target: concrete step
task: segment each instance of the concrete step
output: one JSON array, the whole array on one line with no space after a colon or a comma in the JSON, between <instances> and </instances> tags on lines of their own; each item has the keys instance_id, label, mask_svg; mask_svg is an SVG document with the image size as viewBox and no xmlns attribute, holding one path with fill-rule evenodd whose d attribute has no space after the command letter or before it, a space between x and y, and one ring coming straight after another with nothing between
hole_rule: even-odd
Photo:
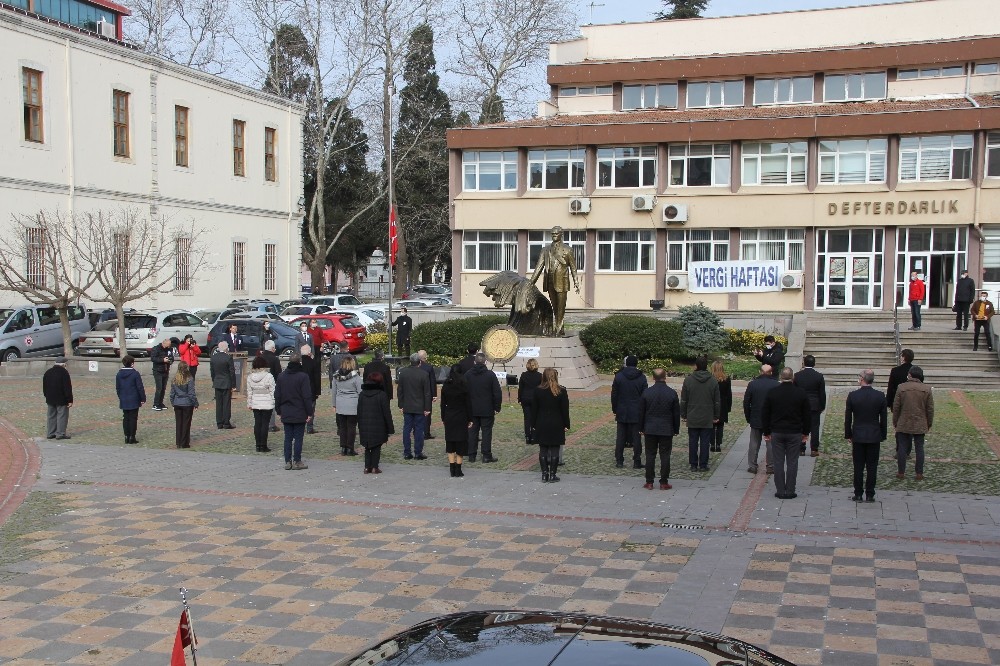
<instances>
[{"instance_id":1,"label":"concrete step","mask_svg":"<svg viewBox=\"0 0 1000 666\"><path fill-rule=\"evenodd\" d=\"M927 384L936 388L957 389L1000 390L1000 376L996 373L987 373L975 371L956 372L950 368L930 369L921 365L925 372L925 380ZM817 367L824 375L828 386L856 386L858 382L858 375L861 368L850 369L831 367ZM885 389L891 368L887 366L873 368L876 376L875 386L881 390Z\"/></svg>"}]
</instances>

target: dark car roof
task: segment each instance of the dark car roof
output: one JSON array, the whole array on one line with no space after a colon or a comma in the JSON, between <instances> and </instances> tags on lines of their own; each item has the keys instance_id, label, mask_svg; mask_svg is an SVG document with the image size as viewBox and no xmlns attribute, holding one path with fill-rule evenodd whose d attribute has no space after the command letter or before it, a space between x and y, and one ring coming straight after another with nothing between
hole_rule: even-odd
<instances>
[{"instance_id":1,"label":"dark car roof","mask_svg":"<svg viewBox=\"0 0 1000 666\"><path fill-rule=\"evenodd\" d=\"M789 662L744 642L716 634L638 620L591 615L540 611L476 611L444 616L421 623L376 645L363 653L340 662L341 666L356 664L395 666L421 664L476 665L515 664L519 666L553 665L570 666L646 665L669 666L715 666L720 663L756 666L795 666Z\"/></svg>"}]
</instances>

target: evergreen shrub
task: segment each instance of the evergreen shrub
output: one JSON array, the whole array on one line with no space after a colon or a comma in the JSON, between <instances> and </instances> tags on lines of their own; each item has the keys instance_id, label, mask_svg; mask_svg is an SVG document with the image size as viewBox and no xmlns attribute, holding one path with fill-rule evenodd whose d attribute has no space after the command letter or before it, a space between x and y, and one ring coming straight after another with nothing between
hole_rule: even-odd
<instances>
[{"instance_id":1,"label":"evergreen shrub","mask_svg":"<svg viewBox=\"0 0 1000 666\"><path fill-rule=\"evenodd\" d=\"M753 351L764 347L764 337L768 334L762 331L742 329L730 329L728 328L724 330L728 336L728 349L731 353L739 355L752 355ZM787 337L774 334L775 340L781 343L787 353L788 342Z\"/></svg>"},{"instance_id":2,"label":"evergreen shrub","mask_svg":"<svg viewBox=\"0 0 1000 666\"><path fill-rule=\"evenodd\" d=\"M488 315L479 317L459 318L437 322L426 322L415 327L412 334L411 347L413 352L422 349L427 351L429 356L460 359L466 354L467 345L471 342L480 345L485 331L496 324L506 324L508 315Z\"/></svg>"},{"instance_id":3,"label":"evergreen shrub","mask_svg":"<svg viewBox=\"0 0 1000 666\"><path fill-rule=\"evenodd\" d=\"M589 355L601 371L614 371L621 367L623 358L628 355L635 355L639 360L656 359L665 360L692 357L682 344L682 330L679 323L646 316L630 315L611 315L592 324L580 331L580 338Z\"/></svg>"},{"instance_id":4,"label":"evergreen shrub","mask_svg":"<svg viewBox=\"0 0 1000 666\"><path fill-rule=\"evenodd\" d=\"M702 303L679 307L676 321L680 324L683 334L682 340L684 347L696 356L708 356L720 351L726 349L729 338L722 325L722 321L716 312Z\"/></svg>"}]
</instances>

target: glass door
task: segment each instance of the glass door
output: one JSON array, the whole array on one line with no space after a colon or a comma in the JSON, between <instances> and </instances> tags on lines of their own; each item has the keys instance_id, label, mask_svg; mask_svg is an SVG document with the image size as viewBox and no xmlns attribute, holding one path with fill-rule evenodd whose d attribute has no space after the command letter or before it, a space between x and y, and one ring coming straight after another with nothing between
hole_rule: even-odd
<instances>
[{"instance_id":1,"label":"glass door","mask_svg":"<svg viewBox=\"0 0 1000 666\"><path fill-rule=\"evenodd\" d=\"M839 308L872 309L881 307L882 264L883 233L881 229L822 229L817 231L816 308Z\"/></svg>"}]
</instances>

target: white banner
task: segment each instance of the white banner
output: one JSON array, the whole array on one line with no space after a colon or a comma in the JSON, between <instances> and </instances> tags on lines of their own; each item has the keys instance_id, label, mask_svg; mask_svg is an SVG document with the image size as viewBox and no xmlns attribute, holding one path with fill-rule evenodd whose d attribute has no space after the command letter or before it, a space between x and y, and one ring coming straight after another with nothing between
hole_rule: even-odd
<instances>
[{"instance_id":1,"label":"white banner","mask_svg":"<svg viewBox=\"0 0 1000 666\"><path fill-rule=\"evenodd\" d=\"M688 291L695 293L764 292L781 290L781 276L785 265L780 261L697 261L688 263Z\"/></svg>"}]
</instances>

